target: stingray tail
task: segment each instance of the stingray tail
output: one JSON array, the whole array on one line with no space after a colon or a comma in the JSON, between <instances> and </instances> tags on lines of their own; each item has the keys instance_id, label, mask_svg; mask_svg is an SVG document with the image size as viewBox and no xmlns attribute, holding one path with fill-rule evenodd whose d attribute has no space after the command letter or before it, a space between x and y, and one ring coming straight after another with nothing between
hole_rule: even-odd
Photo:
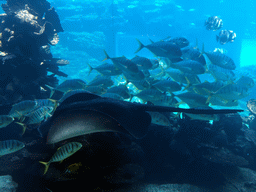
<instances>
[{"instance_id":1,"label":"stingray tail","mask_svg":"<svg viewBox=\"0 0 256 192\"><path fill-rule=\"evenodd\" d=\"M244 110L236 109L198 109L192 108L188 109L180 108L170 107L160 106L142 105L140 105L142 110L148 111L165 112L181 112L195 114L221 114L234 113L241 112ZM138 107L140 106L136 106L134 107Z\"/></svg>"}]
</instances>

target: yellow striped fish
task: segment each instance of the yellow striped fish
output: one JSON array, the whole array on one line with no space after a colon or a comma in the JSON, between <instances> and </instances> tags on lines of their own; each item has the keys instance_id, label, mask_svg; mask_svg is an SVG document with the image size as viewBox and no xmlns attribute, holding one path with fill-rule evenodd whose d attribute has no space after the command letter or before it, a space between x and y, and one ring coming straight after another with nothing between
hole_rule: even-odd
<instances>
[{"instance_id":1,"label":"yellow striped fish","mask_svg":"<svg viewBox=\"0 0 256 192\"><path fill-rule=\"evenodd\" d=\"M0 156L2 156L8 154L13 153L25 147L25 144L24 143L17 140L7 140L3 141L0 141Z\"/></svg>"},{"instance_id":2,"label":"yellow striped fish","mask_svg":"<svg viewBox=\"0 0 256 192\"><path fill-rule=\"evenodd\" d=\"M82 144L78 142L71 142L69 143L68 143L59 148L58 149L52 157L48 162L44 162L40 161L39 162L45 165L44 175L46 173L49 167L50 163L55 162L63 161L65 159L69 157L79 150L82 146Z\"/></svg>"},{"instance_id":3,"label":"yellow striped fish","mask_svg":"<svg viewBox=\"0 0 256 192\"><path fill-rule=\"evenodd\" d=\"M8 125L14 121L14 118L12 116L6 115L0 115L0 128L6 127Z\"/></svg>"}]
</instances>

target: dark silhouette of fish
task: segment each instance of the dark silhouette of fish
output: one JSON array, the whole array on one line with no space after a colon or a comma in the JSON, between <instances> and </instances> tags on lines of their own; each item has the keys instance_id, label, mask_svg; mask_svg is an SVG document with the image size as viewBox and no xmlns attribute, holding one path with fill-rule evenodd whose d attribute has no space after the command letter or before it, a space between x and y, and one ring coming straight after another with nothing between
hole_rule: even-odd
<instances>
[{"instance_id":1,"label":"dark silhouette of fish","mask_svg":"<svg viewBox=\"0 0 256 192\"><path fill-rule=\"evenodd\" d=\"M148 105L112 99L110 98L104 98L88 92L89 93L78 93L71 96L62 102L45 126L49 126L50 128L47 139L47 143L50 144L56 143L63 140L77 136L95 132L112 131L117 131L130 134L136 138L141 138L145 136L151 121L151 116L145 111L160 112L183 112L197 114L213 114L234 113L244 111L240 110L227 109L223 110L195 109L188 109L169 107ZM85 121L88 117L88 122ZM98 122L100 119L101 123Z\"/></svg>"}]
</instances>

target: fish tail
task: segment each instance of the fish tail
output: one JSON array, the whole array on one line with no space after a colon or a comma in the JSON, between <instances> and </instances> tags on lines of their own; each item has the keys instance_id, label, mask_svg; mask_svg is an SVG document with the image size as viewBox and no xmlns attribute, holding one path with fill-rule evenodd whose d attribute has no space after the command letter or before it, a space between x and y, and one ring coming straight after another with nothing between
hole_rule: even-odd
<instances>
[{"instance_id":1,"label":"fish tail","mask_svg":"<svg viewBox=\"0 0 256 192\"><path fill-rule=\"evenodd\" d=\"M200 55L198 56L200 57L205 53L204 48L204 42L202 45L202 50Z\"/></svg>"},{"instance_id":2,"label":"fish tail","mask_svg":"<svg viewBox=\"0 0 256 192\"><path fill-rule=\"evenodd\" d=\"M106 59L111 59L105 50L103 50L106 57L103 61L108 60Z\"/></svg>"},{"instance_id":3,"label":"fish tail","mask_svg":"<svg viewBox=\"0 0 256 192\"><path fill-rule=\"evenodd\" d=\"M93 69L89 64L88 62L87 64L89 68L88 76L89 74L90 76L90 74Z\"/></svg>"},{"instance_id":4,"label":"fish tail","mask_svg":"<svg viewBox=\"0 0 256 192\"><path fill-rule=\"evenodd\" d=\"M187 77L185 75L186 82L187 80L187 86L181 91L184 91L191 87L192 85Z\"/></svg>"},{"instance_id":5,"label":"fish tail","mask_svg":"<svg viewBox=\"0 0 256 192\"><path fill-rule=\"evenodd\" d=\"M139 47L135 53L138 53L141 49L145 47L136 37L137 42L138 40L139 46Z\"/></svg>"},{"instance_id":6,"label":"fish tail","mask_svg":"<svg viewBox=\"0 0 256 192\"><path fill-rule=\"evenodd\" d=\"M52 87L48 85L44 85L47 87L51 90L50 97L51 98L55 91L56 90Z\"/></svg>"},{"instance_id":7,"label":"fish tail","mask_svg":"<svg viewBox=\"0 0 256 192\"><path fill-rule=\"evenodd\" d=\"M45 165L44 175L45 173L46 175L46 171L47 172L49 168L50 162L45 162L39 161L39 163L43 163L41 164Z\"/></svg>"},{"instance_id":8,"label":"fish tail","mask_svg":"<svg viewBox=\"0 0 256 192\"><path fill-rule=\"evenodd\" d=\"M22 130L21 136L22 135L24 134L26 129L26 125L22 123L18 122L14 122L17 124L21 125L23 129Z\"/></svg>"},{"instance_id":9,"label":"fish tail","mask_svg":"<svg viewBox=\"0 0 256 192\"><path fill-rule=\"evenodd\" d=\"M149 38L150 41L153 45L154 41Z\"/></svg>"}]
</instances>

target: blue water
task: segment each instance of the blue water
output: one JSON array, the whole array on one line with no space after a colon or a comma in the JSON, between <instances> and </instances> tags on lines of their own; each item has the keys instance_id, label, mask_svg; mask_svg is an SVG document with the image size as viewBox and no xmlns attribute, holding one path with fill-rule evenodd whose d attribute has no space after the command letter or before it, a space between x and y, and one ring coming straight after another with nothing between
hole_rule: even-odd
<instances>
[{"instance_id":1,"label":"blue water","mask_svg":"<svg viewBox=\"0 0 256 192\"><path fill-rule=\"evenodd\" d=\"M62 71L68 74L70 78L80 78L90 82L95 76L97 72L92 72L91 76L87 76L88 72L87 62L94 66L100 65L105 57L103 51L105 49L111 57L125 56L130 59L134 57L134 53L138 47L137 38L145 44L150 44L149 38L156 42L169 36L174 37L186 37L190 42L190 46L197 46L201 51L203 43L205 47L205 51L212 51L216 48L221 48L225 50L228 56L232 58L236 64L238 73L254 76L255 72L250 70L256 63L256 58L254 55L256 48L255 44L256 18L254 14L254 10L255 2L251 0L241 1L222 0L214 1L144 1L79 1L75 0L71 1L65 1L55 0L50 3L54 6L60 18L64 33L59 33L60 41L56 46L51 48L53 56L63 58L70 61L70 66L63 67ZM216 41L216 37L222 29L233 30L237 36L234 43L229 43L222 45ZM214 31L206 30L204 23L207 18L214 15L220 17L223 21L223 26L220 30ZM155 57L148 49L142 49L137 55L151 58ZM201 80L207 80L212 81L212 77L208 75L200 75ZM251 89L252 95L256 92L255 88ZM59 77L61 82L68 78ZM245 102L253 96L251 96L244 99ZM198 44L195 43L198 39Z\"/></svg>"},{"instance_id":2,"label":"blue water","mask_svg":"<svg viewBox=\"0 0 256 192\"><path fill-rule=\"evenodd\" d=\"M70 68L75 67L85 71L85 61L90 62L91 57L95 58L97 61L101 61L104 57L102 50L105 49L111 57L124 55L129 58L133 57L138 45L135 39L136 37L146 44L150 44L149 38L155 41L165 38L168 36L175 37L184 36L190 41L190 45L194 46L198 38L198 46L201 50L202 43L205 43L205 51L213 51L215 47L222 48L228 51L228 55L235 61L237 67L255 64L255 59L253 55L256 23L254 12L254 1L229 1L225 0L217 1L146 1L146 3L139 1L104 1L104 4L97 1L52 1L51 5L55 7L60 18L64 33L60 33L60 41L58 45L52 48L53 54L57 56L65 57L71 61ZM216 40L216 35L218 35L220 30L216 31L209 31L205 29L204 23L207 18L214 15L219 16L223 21L223 29L232 30L238 35L234 43L228 43L224 45L220 45ZM153 57L151 53L145 49L138 54L142 56ZM91 47L97 49L97 54L94 50L90 50ZM68 71L74 75L69 69Z\"/></svg>"}]
</instances>

